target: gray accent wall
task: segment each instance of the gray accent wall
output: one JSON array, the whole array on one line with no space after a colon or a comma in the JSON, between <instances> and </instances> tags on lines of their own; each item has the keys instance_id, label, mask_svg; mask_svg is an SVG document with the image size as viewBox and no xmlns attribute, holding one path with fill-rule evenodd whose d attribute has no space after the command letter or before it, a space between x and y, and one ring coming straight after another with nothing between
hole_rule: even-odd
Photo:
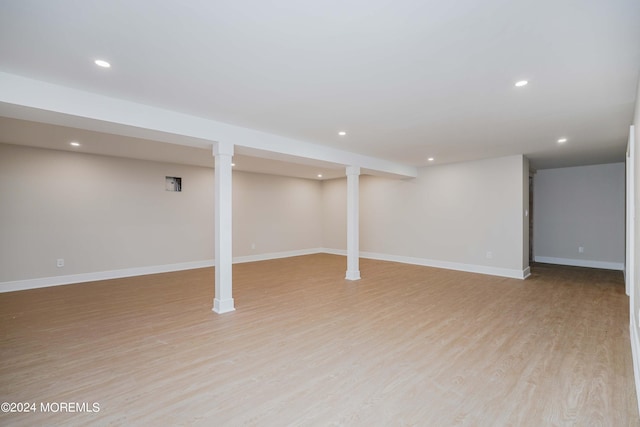
<instances>
[{"instance_id":1,"label":"gray accent wall","mask_svg":"<svg viewBox=\"0 0 640 427\"><path fill-rule=\"evenodd\" d=\"M541 170L537 171L534 177L534 251L535 261L623 270L625 260L625 163L613 163L609 164ZM584 252L578 251L581 246Z\"/></svg>"}]
</instances>

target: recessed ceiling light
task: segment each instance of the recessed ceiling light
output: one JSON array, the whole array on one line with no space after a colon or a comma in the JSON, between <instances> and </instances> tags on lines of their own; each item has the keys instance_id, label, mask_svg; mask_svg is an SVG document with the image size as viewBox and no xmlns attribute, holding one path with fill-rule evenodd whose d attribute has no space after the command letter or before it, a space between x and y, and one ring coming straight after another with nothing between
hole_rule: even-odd
<instances>
[{"instance_id":1,"label":"recessed ceiling light","mask_svg":"<svg viewBox=\"0 0 640 427\"><path fill-rule=\"evenodd\" d=\"M426 160L431 161L429 162L436 160L432 157L430 157Z\"/></svg>"},{"instance_id":2,"label":"recessed ceiling light","mask_svg":"<svg viewBox=\"0 0 640 427\"><path fill-rule=\"evenodd\" d=\"M556 141L561 144L567 142L568 139L565 137L561 137L563 138L560 138Z\"/></svg>"},{"instance_id":3,"label":"recessed ceiling light","mask_svg":"<svg viewBox=\"0 0 640 427\"><path fill-rule=\"evenodd\" d=\"M110 68L111 66L111 64L104 60L98 59L93 62L98 66L105 68Z\"/></svg>"},{"instance_id":4,"label":"recessed ceiling light","mask_svg":"<svg viewBox=\"0 0 640 427\"><path fill-rule=\"evenodd\" d=\"M235 163L231 163L231 166L234 167L237 165Z\"/></svg>"},{"instance_id":5,"label":"recessed ceiling light","mask_svg":"<svg viewBox=\"0 0 640 427\"><path fill-rule=\"evenodd\" d=\"M516 88L517 87L522 87L527 85L528 83L528 81L526 80L521 80L515 83Z\"/></svg>"},{"instance_id":6,"label":"recessed ceiling light","mask_svg":"<svg viewBox=\"0 0 640 427\"><path fill-rule=\"evenodd\" d=\"M70 142L70 145L74 147L79 147L81 144L78 142L77 142L73 141L75 142Z\"/></svg>"},{"instance_id":7,"label":"recessed ceiling light","mask_svg":"<svg viewBox=\"0 0 640 427\"><path fill-rule=\"evenodd\" d=\"M346 136L346 131L340 131L339 130L338 135L342 136Z\"/></svg>"},{"instance_id":8,"label":"recessed ceiling light","mask_svg":"<svg viewBox=\"0 0 640 427\"><path fill-rule=\"evenodd\" d=\"M324 176L322 174L318 174L317 176L318 178L322 178Z\"/></svg>"}]
</instances>

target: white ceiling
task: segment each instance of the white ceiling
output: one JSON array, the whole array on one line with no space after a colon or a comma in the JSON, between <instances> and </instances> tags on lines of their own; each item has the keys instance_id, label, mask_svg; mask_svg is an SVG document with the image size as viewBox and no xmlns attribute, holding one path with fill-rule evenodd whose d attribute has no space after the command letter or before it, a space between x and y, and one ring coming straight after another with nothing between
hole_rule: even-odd
<instances>
[{"instance_id":1,"label":"white ceiling","mask_svg":"<svg viewBox=\"0 0 640 427\"><path fill-rule=\"evenodd\" d=\"M23 145L72 152L94 154L191 165L212 168L214 167L214 157L211 149L153 141L145 139L125 136L4 117L0 117L0 125L2 142L17 145ZM237 154L233 155L234 170L320 180L332 179L345 176L345 170L339 165L299 158L288 158L286 162L282 157L271 158L266 154L259 157ZM81 143L80 147L70 146L71 141Z\"/></svg>"},{"instance_id":2,"label":"white ceiling","mask_svg":"<svg viewBox=\"0 0 640 427\"><path fill-rule=\"evenodd\" d=\"M0 71L272 133L290 138L411 165L421 166L516 154L527 154L535 168L543 168L623 161L640 68L640 0L459 0L450 2L438 0L298 1L141 0L137 1L3 0L0 4ZM27 132L14 134L27 123L5 119L0 122L0 136L27 144L39 144ZM123 155L149 157L153 151L143 147L149 141L121 138L119 152ZM111 61L112 69L104 70L92 64L97 57ZM176 161L200 157L184 146ZM291 174L317 174L315 165ZM531 82L521 89L513 86L520 78ZM63 132L41 128L32 134ZM561 146L555 142L561 135L570 139ZM85 137L98 141L108 136L97 134ZM348 131L346 138L337 136L339 129ZM276 163L275 172L283 172L283 165Z\"/></svg>"}]
</instances>

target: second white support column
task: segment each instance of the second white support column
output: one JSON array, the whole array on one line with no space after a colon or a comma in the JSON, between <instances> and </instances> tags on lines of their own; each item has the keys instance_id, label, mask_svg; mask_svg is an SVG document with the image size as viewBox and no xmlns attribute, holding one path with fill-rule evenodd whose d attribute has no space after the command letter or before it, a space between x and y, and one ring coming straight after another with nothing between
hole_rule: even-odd
<instances>
[{"instance_id":1,"label":"second white support column","mask_svg":"<svg viewBox=\"0 0 640 427\"><path fill-rule=\"evenodd\" d=\"M232 157L234 153L234 144L218 142L213 145L213 154L215 158L215 273L215 291L213 311L220 314L235 310L232 295Z\"/></svg>"},{"instance_id":2,"label":"second white support column","mask_svg":"<svg viewBox=\"0 0 640 427\"><path fill-rule=\"evenodd\" d=\"M347 182L347 263L346 280L360 280L359 259L359 183L360 167L350 166L346 168Z\"/></svg>"}]
</instances>

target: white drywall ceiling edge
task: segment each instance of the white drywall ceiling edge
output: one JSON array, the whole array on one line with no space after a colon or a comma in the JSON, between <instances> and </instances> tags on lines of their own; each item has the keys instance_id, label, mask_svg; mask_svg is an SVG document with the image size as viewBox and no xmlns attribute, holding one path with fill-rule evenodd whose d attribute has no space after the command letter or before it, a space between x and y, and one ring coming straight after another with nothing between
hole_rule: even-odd
<instances>
[{"instance_id":1,"label":"white drywall ceiling edge","mask_svg":"<svg viewBox=\"0 0 640 427\"><path fill-rule=\"evenodd\" d=\"M345 151L206 119L146 105L118 99L0 72L0 114L8 117L68 126L183 145L205 147L215 141L226 141L242 147L339 164L358 166L373 171L404 177L417 177L417 168L381 159Z\"/></svg>"}]
</instances>

